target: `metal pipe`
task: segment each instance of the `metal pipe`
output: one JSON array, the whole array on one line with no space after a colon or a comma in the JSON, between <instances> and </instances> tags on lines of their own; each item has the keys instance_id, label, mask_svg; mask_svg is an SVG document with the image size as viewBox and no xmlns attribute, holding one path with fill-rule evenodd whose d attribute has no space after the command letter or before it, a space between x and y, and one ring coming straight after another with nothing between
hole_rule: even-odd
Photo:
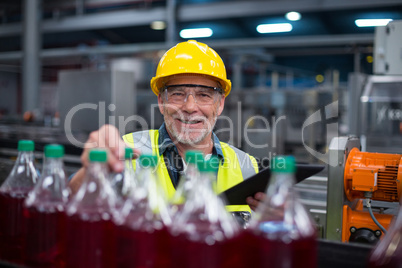
<instances>
[{"instance_id":1,"label":"metal pipe","mask_svg":"<svg viewBox=\"0 0 402 268\"><path fill-rule=\"evenodd\" d=\"M84 14L84 0L77 0L75 1L76 15L80 15L79 16Z\"/></svg>"},{"instance_id":2,"label":"metal pipe","mask_svg":"<svg viewBox=\"0 0 402 268\"><path fill-rule=\"evenodd\" d=\"M22 80L23 93L22 95L23 111L33 111L39 107L39 91L41 80L41 65L39 51L40 53L41 39L40 25L41 17L41 8L42 0L24 0L24 19L23 26L24 24L23 39L23 61Z\"/></svg>"},{"instance_id":3,"label":"metal pipe","mask_svg":"<svg viewBox=\"0 0 402 268\"><path fill-rule=\"evenodd\" d=\"M261 88L266 88L267 72L267 63L263 62L261 63L259 63L259 85L257 85Z\"/></svg>"},{"instance_id":4,"label":"metal pipe","mask_svg":"<svg viewBox=\"0 0 402 268\"><path fill-rule=\"evenodd\" d=\"M330 35L316 37L312 36L271 38L251 38L227 40L212 40L208 42L209 46L215 49L242 48L248 47L246 48L263 47L267 48L284 47L288 47L303 46L313 46L344 45L352 43L357 45L362 44L372 44L375 36L371 34L360 34L347 36L343 35L329 36ZM97 47L89 47L84 49L80 48L55 48L42 50L41 56L44 58L66 57L84 55L89 55L95 53L101 53L117 55L151 51L168 48L165 42L161 43L152 43L131 44L117 45L112 45ZM0 52L0 61L9 60L18 60L22 57L19 51L9 51L7 52ZM0 37L8 31L5 30L6 26L0 28ZM46 29L43 29L43 33L45 33Z\"/></svg>"},{"instance_id":5,"label":"metal pipe","mask_svg":"<svg viewBox=\"0 0 402 268\"><path fill-rule=\"evenodd\" d=\"M176 0L169 0L167 1L166 14L166 20L167 26L165 34L166 43L168 47L170 47L174 45L176 41L177 21L177 14L176 10L177 6Z\"/></svg>"},{"instance_id":6,"label":"metal pipe","mask_svg":"<svg viewBox=\"0 0 402 268\"><path fill-rule=\"evenodd\" d=\"M239 55L235 61L233 68L232 90L236 91L241 89L242 88L243 80L242 66L244 61L244 57Z\"/></svg>"},{"instance_id":7,"label":"metal pipe","mask_svg":"<svg viewBox=\"0 0 402 268\"><path fill-rule=\"evenodd\" d=\"M360 51L357 50L354 54L354 72L356 73L360 73L361 70L360 65L360 59L361 55Z\"/></svg>"},{"instance_id":8,"label":"metal pipe","mask_svg":"<svg viewBox=\"0 0 402 268\"><path fill-rule=\"evenodd\" d=\"M290 71L286 71L286 87L289 88L293 87L293 84L294 76L293 72L289 70Z\"/></svg>"},{"instance_id":9,"label":"metal pipe","mask_svg":"<svg viewBox=\"0 0 402 268\"><path fill-rule=\"evenodd\" d=\"M271 89L274 90L278 90L279 86L279 73L275 71L271 73Z\"/></svg>"}]
</instances>

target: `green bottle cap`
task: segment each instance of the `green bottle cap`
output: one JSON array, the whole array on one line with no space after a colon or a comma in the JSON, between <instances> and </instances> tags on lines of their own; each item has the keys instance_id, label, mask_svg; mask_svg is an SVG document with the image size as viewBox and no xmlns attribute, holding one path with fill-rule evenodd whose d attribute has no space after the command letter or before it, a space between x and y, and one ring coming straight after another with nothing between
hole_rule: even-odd
<instances>
[{"instance_id":1,"label":"green bottle cap","mask_svg":"<svg viewBox=\"0 0 402 268\"><path fill-rule=\"evenodd\" d=\"M283 173L294 173L296 169L295 162L295 158L292 156L277 156L275 157L274 157L271 163L271 166L272 172Z\"/></svg>"},{"instance_id":2,"label":"green bottle cap","mask_svg":"<svg viewBox=\"0 0 402 268\"><path fill-rule=\"evenodd\" d=\"M92 162L106 162L107 160L107 154L106 150L100 149L94 149L89 152L89 161Z\"/></svg>"},{"instance_id":3,"label":"green bottle cap","mask_svg":"<svg viewBox=\"0 0 402 268\"><path fill-rule=\"evenodd\" d=\"M139 158L140 162L140 165L143 167L156 167L158 162L158 157L155 155L145 154L141 154Z\"/></svg>"},{"instance_id":4,"label":"green bottle cap","mask_svg":"<svg viewBox=\"0 0 402 268\"><path fill-rule=\"evenodd\" d=\"M34 143L32 140L20 140L18 143L18 151L27 151L29 152L34 151L35 144Z\"/></svg>"},{"instance_id":5,"label":"green bottle cap","mask_svg":"<svg viewBox=\"0 0 402 268\"><path fill-rule=\"evenodd\" d=\"M133 149L131 148L125 148L125 159L131 159L133 154Z\"/></svg>"},{"instance_id":6,"label":"green bottle cap","mask_svg":"<svg viewBox=\"0 0 402 268\"><path fill-rule=\"evenodd\" d=\"M189 163L197 165L197 164L199 161L203 161L203 155L201 151L193 150L187 150L185 154L185 160L188 165Z\"/></svg>"},{"instance_id":7,"label":"green bottle cap","mask_svg":"<svg viewBox=\"0 0 402 268\"><path fill-rule=\"evenodd\" d=\"M219 168L220 162L219 158L216 156L211 156L210 160L200 161L197 162L198 168L200 171L201 172L212 172L216 173L217 172Z\"/></svg>"},{"instance_id":8,"label":"green bottle cap","mask_svg":"<svg viewBox=\"0 0 402 268\"><path fill-rule=\"evenodd\" d=\"M57 144L48 144L50 145L46 145L44 149L45 155L45 157L52 158L60 158L64 156L64 146Z\"/></svg>"}]
</instances>

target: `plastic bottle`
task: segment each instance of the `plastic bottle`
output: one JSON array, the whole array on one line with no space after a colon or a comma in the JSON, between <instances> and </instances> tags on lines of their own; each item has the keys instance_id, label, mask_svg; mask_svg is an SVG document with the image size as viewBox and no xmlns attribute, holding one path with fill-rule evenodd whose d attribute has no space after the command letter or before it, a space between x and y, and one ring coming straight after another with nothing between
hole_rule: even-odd
<instances>
[{"instance_id":1,"label":"plastic bottle","mask_svg":"<svg viewBox=\"0 0 402 268\"><path fill-rule=\"evenodd\" d=\"M111 184L116 193L117 197L118 197L119 201L124 201L129 195L132 190L135 186L134 171L132 163L133 150L130 148L125 148L125 162L124 160L125 165L124 170L120 173L115 174L112 179Z\"/></svg>"},{"instance_id":2,"label":"plastic bottle","mask_svg":"<svg viewBox=\"0 0 402 268\"><path fill-rule=\"evenodd\" d=\"M44 149L44 161L41 175L33 190L29 192L24 204L24 216L26 223L26 237L24 245L24 256L25 264L31 267L64 267L65 263L63 257L65 241L65 222L66 220L65 209L68 199L68 189L66 185L66 178L64 170L63 158L64 154L64 146L54 144L52 145L46 145Z\"/></svg>"},{"instance_id":3,"label":"plastic bottle","mask_svg":"<svg viewBox=\"0 0 402 268\"><path fill-rule=\"evenodd\" d=\"M369 259L369 268L402 268L402 200L401 198L399 210L396 218L391 225L387 233L382 240L378 243L370 254Z\"/></svg>"},{"instance_id":4,"label":"plastic bottle","mask_svg":"<svg viewBox=\"0 0 402 268\"><path fill-rule=\"evenodd\" d=\"M230 261L228 261L229 256L237 255L237 250L231 247L232 240L238 235L239 229L237 224L228 212L226 212L224 203L216 194L213 189L213 184L216 180L216 176L219 166L219 159L212 157L209 161L198 161L198 168L200 171L200 175L199 179L195 181L193 186L189 193L188 198L183 208L175 218L171 228L173 239L171 251L173 262L176 267L233 267Z\"/></svg>"},{"instance_id":5,"label":"plastic bottle","mask_svg":"<svg viewBox=\"0 0 402 268\"><path fill-rule=\"evenodd\" d=\"M38 178L38 174L34 165L34 142L29 140L20 140L18 143L18 157L11 172L0 188L0 259L6 260L11 262L20 263L22 262L22 248L24 236L23 203L29 192L34 186Z\"/></svg>"},{"instance_id":6,"label":"plastic bottle","mask_svg":"<svg viewBox=\"0 0 402 268\"><path fill-rule=\"evenodd\" d=\"M156 171L158 162L158 156L141 154L137 163L138 175L136 188L131 194L129 199L127 199L122 209L120 216L116 220L118 232L117 249L117 267L159 267L164 268L170 266L169 247L169 234L166 227L172 224L164 191L161 187Z\"/></svg>"},{"instance_id":7,"label":"plastic bottle","mask_svg":"<svg viewBox=\"0 0 402 268\"><path fill-rule=\"evenodd\" d=\"M295 172L295 161L293 157L289 156L276 156L271 163L272 173L267 189L265 201L259 205L255 214L250 223L249 229L260 239L254 240L256 247L250 246L248 249L258 253L256 257L254 253L253 259L258 262L252 266L256 267L304 267L309 268L317 266L317 251L316 230L310 216L300 201L297 194L294 189L295 180L294 176Z\"/></svg>"},{"instance_id":8,"label":"plastic bottle","mask_svg":"<svg viewBox=\"0 0 402 268\"><path fill-rule=\"evenodd\" d=\"M183 208L184 204L188 197L188 193L189 193L193 186L195 181L199 179L200 173L198 169L197 162L204 161L202 152L194 150L190 150L185 152L185 159L187 166L185 172L185 176L181 177L179 183L173 196L170 201L171 205L170 207L172 218Z\"/></svg>"},{"instance_id":9,"label":"plastic bottle","mask_svg":"<svg viewBox=\"0 0 402 268\"><path fill-rule=\"evenodd\" d=\"M115 267L115 230L113 222L113 211L115 211L116 197L109 181L109 174L107 164L107 151L99 149L89 151L89 162L83 184L78 191L72 198L67 207L67 220L66 267L72 267L77 268L81 267L85 268L92 267Z\"/></svg>"}]
</instances>

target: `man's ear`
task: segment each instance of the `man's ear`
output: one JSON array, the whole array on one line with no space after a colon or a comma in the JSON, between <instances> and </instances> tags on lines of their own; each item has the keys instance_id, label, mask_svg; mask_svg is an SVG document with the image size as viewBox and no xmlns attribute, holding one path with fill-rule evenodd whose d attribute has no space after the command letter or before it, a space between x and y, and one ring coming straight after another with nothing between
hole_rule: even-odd
<instances>
[{"instance_id":1,"label":"man's ear","mask_svg":"<svg viewBox=\"0 0 402 268\"><path fill-rule=\"evenodd\" d=\"M158 94L158 106L161 114L163 115L164 113L163 105L164 105L163 101L163 97L162 94Z\"/></svg>"},{"instance_id":2,"label":"man's ear","mask_svg":"<svg viewBox=\"0 0 402 268\"><path fill-rule=\"evenodd\" d=\"M219 102L219 106L217 112L217 116L220 116L224 108L225 98L225 97L223 94Z\"/></svg>"}]
</instances>

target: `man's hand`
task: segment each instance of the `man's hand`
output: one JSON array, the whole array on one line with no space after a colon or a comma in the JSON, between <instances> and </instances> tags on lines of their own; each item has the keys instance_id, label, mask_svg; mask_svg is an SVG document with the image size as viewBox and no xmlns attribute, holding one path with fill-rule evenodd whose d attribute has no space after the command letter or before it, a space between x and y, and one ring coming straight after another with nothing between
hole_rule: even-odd
<instances>
[{"instance_id":1,"label":"man's hand","mask_svg":"<svg viewBox=\"0 0 402 268\"><path fill-rule=\"evenodd\" d=\"M247 204L248 204L253 211L257 211L256 210L259 204L265 200L266 196L266 194L262 192L259 192L255 194L254 197L251 196L246 199Z\"/></svg>"},{"instance_id":2,"label":"man's hand","mask_svg":"<svg viewBox=\"0 0 402 268\"><path fill-rule=\"evenodd\" d=\"M81 156L81 160L83 167L87 167L89 162L88 158L90 150L96 148L103 148L107 150L108 158L107 162L111 171L117 172L121 172L124 167L123 161L124 157L125 144L123 140L121 139L120 134L116 127L112 125L103 125L99 130L91 132L87 141L84 146L84 150Z\"/></svg>"},{"instance_id":3,"label":"man's hand","mask_svg":"<svg viewBox=\"0 0 402 268\"><path fill-rule=\"evenodd\" d=\"M123 161L125 152L125 142L121 139L120 134L116 127L112 125L103 125L99 130L91 132L88 139L85 143L83 152L81 155L82 168L76 173L69 184L72 191L74 194L78 190L82 183L85 175L85 170L89 163L89 159L88 158L90 150L96 148L103 148L107 150L108 155L107 162L109 167L112 172L119 172L123 171L124 167ZM134 159L139 155L139 150L134 150Z\"/></svg>"}]
</instances>

